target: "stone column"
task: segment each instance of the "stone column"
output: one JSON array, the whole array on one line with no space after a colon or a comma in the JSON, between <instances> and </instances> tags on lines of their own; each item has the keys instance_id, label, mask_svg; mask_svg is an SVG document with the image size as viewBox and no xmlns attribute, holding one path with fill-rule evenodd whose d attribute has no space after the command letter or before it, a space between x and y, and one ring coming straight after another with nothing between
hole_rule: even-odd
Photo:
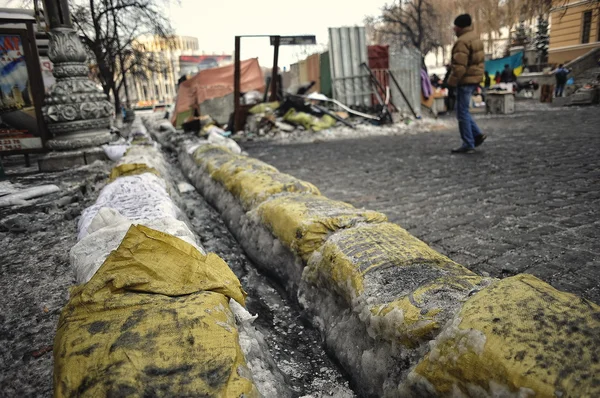
<instances>
[{"instance_id":1,"label":"stone column","mask_svg":"<svg viewBox=\"0 0 600 398\"><path fill-rule=\"evenodd\" d=\"M47 141L47 148L55 150L74 150L97 146L111 141L110 127L113 107L102 90L97 87L88 77L89 71L87 60L87 53L83 44L72 26L69 13L67 0L44 0L47 15L49 19L50 31L49 49L48 56L53 63L53 72L56 82L47 95L42 110L48 128L53 138Z\"/></svg>"}]
</instances>

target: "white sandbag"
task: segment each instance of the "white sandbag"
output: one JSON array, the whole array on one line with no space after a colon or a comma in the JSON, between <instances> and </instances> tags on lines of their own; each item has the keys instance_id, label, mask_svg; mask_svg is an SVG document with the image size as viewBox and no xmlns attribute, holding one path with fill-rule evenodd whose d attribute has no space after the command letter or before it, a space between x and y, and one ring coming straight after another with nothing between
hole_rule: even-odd
<instances>
[{"instance_id":1,"label":"white sandbag","mask_svg":"<svg viewBox=\"0 0 600 398\"><path fill-rule=\"evenodd\" d=\"M158 171L161 177L166 178L168 175L167 167L163 157L159 149L155 146L132 146L124 157L119 161L118 165L127 164L145 164L149 167L153 168Z\"/></svg>"},{"instance_id":2,"label":"white sandbag","mask_svg":"<svg viewBox=\"0 0 600 398\"><path fill-rule=\"evenodd\" d=\"M103 145L102 148L107 156L111 161L118 161L122 158L129 147L129 145L127 144L120 144L116 145Z\"/></svg>"},{"instance_id":3,"label":"white sandbag","mask_svg":"<svg viewBox=\"0 0 600 398\"><path fill-rule=\"evenodd\" d=\"M165 188L165 182L151 172L138 175L121 177L103 188L96 203L83 211L78 224L78 240L82 239L89 233L88 229L93 219L101 208L106 207L115 209L123 216L133 221L149 220L163 218L181 218L181 212L172 201Z\"/></svg>"},{"instance_id":4,"label":"white sandbag","mask_svg":"<svg viewBox=\"0 0 600 398\"><path fill-rule=\"evenodd\" d=\"M18 204L24 204L26 200L46 195L60 191L59 187L53 184L43 185L24 189L14 193L6 195L0 198L0 207L13 205Z\"/></svg>"},{"instance_id":5,"label":"white sandbag","mask_svg":"<svg viewBox=\"0 0 600 398\"><path fill-rule=\"evenodd\" d=\"M242 151L239 145L233 140L223 136L211 130L208 135L208 142L213 144L222 146L226 147L234 153L239 155Z\"/></svg>"},{"instance_id":6,"label":"white sandbag","mask_svg":"<svg viewBox=\"0 0 600 398\"><path fill-rule=\"evenodd\" d=\"M173 218L165 218L150 220L143 220L133 223L129 220L119 215L118 217L110 218L109 219L109 225L103 227L92 232L79 241L70 251L70 262L75 272L76 280L79 284L85 283L90 280L103 263L109 254L118 247L132 224L141 224L153 229L167 233L177 237L191 244L198 249L201 253L206 254L202 247L197 244L194 234L190 230L185 223ZM105 212L106 208L102 208L97 215L92 221L91 225L98 226L106 222L106 214L119 214L112 209ZM110 225L110 223L119 219L124 220Z\"/></svg>"},{"instance_id":7,"label":"white sandbag","mask_svg":"<svg viewBox=\"0 0 600 398\"><path fill-rule=\"evenodd\" d=\"M185 193L195 191L195 187L190 184L186 182L181 182L177 184L177 188L180 194L181 193Z\"/></svg>"},{"instance_id":8,"label":"white sandbag","mask_svg":"<svg viewBox=\"0 0 600 398\"><path fill-rule=\"evenodd\" d=\"M158 127L158 130L162 132L175 133L176 133L176 130L174 126L168 121L163 121L165 122L160 123Z\"/></svg>"},{"instance_id":9,"label":"white sandbag","mask_svg":"<svg viewBox=\"0 0 600 398\"><path fill-rule=\"evenodd\" d=\"M129 221L130 220L123 216L115 209L107 207L102 207L104 208L100 208L96 215L92 220L90 224L87 229L88 234L91 234L103 228Z\"/></svg>"}]
</instances>

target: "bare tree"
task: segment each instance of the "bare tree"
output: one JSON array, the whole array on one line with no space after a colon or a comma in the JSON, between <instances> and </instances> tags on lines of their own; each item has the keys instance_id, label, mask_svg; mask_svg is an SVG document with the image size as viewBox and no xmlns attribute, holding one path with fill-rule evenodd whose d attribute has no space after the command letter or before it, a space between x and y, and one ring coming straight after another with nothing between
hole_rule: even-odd
<instances>
[{"instance_id":1,"label":"bare tree","mask_svg":"<svg viewBox=\"0 0 600 398\"><path fill-rule=\"evenodd\" d=\"M434 6L432 0L400 0L389 5L383 6L382 13L378 20L379 23L376 29L381 35L389 40L394 40L401 44L411 46L419 50L424 55L425 55L442 44L442 37L440 29L441 16Z\"/></svg>"},{"instance_id":2,"label":"bare tree","mask_svg":"<svg viewBox=\"0 0 600 398\"><path fill-rule=\"evenodd\" d=\"M152 55L151 51L136 39L146 35L159 38L167 47L171 45L172 30L169 21L164 15L160 0L80 0L71 3L72 18L75 27L83 38L96 63L98 77L106 94L113 94L115 108L118 113L121 106L121 100L119 96L120 89L124 86L128 98L127 80L126 75L132 75L140 79L148 79L150 73L163 71L165 67L163 62Z\"/></svg>"}]
</instances>

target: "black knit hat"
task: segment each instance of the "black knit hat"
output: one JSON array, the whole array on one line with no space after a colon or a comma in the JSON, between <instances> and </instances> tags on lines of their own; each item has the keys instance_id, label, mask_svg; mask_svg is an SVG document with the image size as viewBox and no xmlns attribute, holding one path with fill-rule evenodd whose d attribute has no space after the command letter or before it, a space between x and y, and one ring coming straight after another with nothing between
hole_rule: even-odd
<instances>
[{"instance_id":1,"label":"black knit hat","mask_svg":"<svg viewBox=\"0 0 600 398\"><path fill-rule=\"evenodd\" d=\"M455 18L454 25L458 27L463 28L470 26L471 26L472 20L471 16L468 14L462 14Z\"/></svg>"}]
</instances>

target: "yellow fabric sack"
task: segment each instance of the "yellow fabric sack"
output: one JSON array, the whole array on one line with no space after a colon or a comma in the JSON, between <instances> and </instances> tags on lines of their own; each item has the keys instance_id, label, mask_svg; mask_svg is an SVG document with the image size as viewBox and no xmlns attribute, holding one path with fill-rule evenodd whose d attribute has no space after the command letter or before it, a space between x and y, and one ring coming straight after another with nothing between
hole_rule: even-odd
<instances>
[{"instance_id":1,"label":"yellow fabric sack","mask_svg":"<svg viewBox=\"0 0 600 398\"><path fill-rule=\"evenodd\" d=\"M211 176L214 180L226 185L231 178L244 171L254 170L255 171L265 171L274 173L278 173L278 170L274 167L257 159L240 155L224 163L218 164L220 165L212 164L209 170L211 170Z\"/></svg>"},{"instance_id":2,"label":"yellow fabric sack","mask_svg":"<svg viewBox=\"0 0 600 398\"><path fill-rule=\"evenodd\" d=\"M402 278L402 268L417 264L427 266L431 270L423 270L423 275L434 276L430 280L443 275L475 275L474 273L437 252L396 224L386 223L364 225L340 231L334 235L319 249L320 255L308 263L303 278L308 282L323 288L333 290L349 304L360 295L381 295L382 291L390 286L388 281L381 280L379 284L373 283L367 279L391 268L398 278ZM409 283L404 283L403 288L409 287Z\"/></svg>"},{"instance_id":3,"label":"yellow fabric sack","mask_svg":"<svg viewBox=\"0 0 600 398\"><path fill-rule=\"evenodd\" d=\"M343 230L330 237L318 251L320 255L311 257L303 274L303 283L326 292L331 292L345 300L348 307L363 314L362 319L366 320L370 333L378 338L403 344L408 347L415 347L434 337L462 300L482 282L482 278L444 256L438 253L397 225L389 223L381 223L361 226ZM358 307L362 303L366 308Z\"/></svg>"},{"instance_id":4,"label":"yellow fabric sack","mask_svg":"<svg viewBox=\"0 0 600 398\"><path fill-rule=\"evenodd\" d=\"M126 163L113 167L110 174L109 178L109 182L113 181L120 177L136 175L145 173L149 172L161 177L157 170L145 164L141 163Z\"/></svg>"},{"instance_id":5,"label":"yellow fabric sack","mask_svg":"<svg viewBox=\"0 0 600 398\"><path fill-rule=\"evenodd\" d=\"M431 351L417 366L409 376L407 388L420 393L426 392L441 397L463 395L469 396L478 395L545 397L600 397L598 349L600 345L600 306L569 293L561 292L531 275L521 274L497 282L476 294L467 301L452 322L448 324L432 346Z\"/></svg>"},{"instance_id":6,"label":"yellow fabric sack","mask_svg":"<svg viewBox=\"0 0 600 398\"><path fill-rule=\"evenodd\" d=\"M271 112L279 108L280 104L279 102L275 101L274 102L266 103L261 103L256 105L251 108L247 111L251 114L255 114L266 113Z\"/></svg>"},{"instance_id":7,"label":"yellow fabric sack","mask_svg":"<svg viewBox=\"0 0 600 398\"><path fill-rule=\"evenodd\" d=\"M285 192L306 193L316 195L320 195L319 190L312 184L298 179L290 175L266 169L267 170L248 170L237 173L232 177L224 181L224 185L228 191L234 195L241 203L245 210L249 210L260 204L273 195Z\"/></svg>"},{"instance_id":8,"label":"yellow fabric sack","mask_svg":"<svg viewBox=\"0 0 600 398\"><path fill-rule=\"evenodd\" d=\"M170 235L141 226L132 226L118 249L112 252L98 271L87 284L72 288L70 301L62 311L54 344L54 385L56 397L79 396L161 396L165 397L184 396L258 396L240 348L234 318L228 306L230 297L243 304L245 295L237 279L223 261L213 254L204 256L189 244Z\"/></svg>"},{"instance_id":9,"label":"yellow fabric sack","mask_svg":"<svg viewBox=\"0 0 600 398\"><path fill-rule=\"evenodd\" d=\"M237 158L240 156L233 153L225 147L212 145L200 145L194 152L193 157L196 164L205 168L206 168L209 173L213 172L225 163Z\"/></svg>"},{"instance_id":10,"label":"yellow fabric sack","mask_svg":"<svg viewBox=\"0 0 600 398\"><path fill-rule=\"evenodd\" d=\"M304 112L298 112L292 108L287 111L283 118L284 120L295 124L302 125L305 129L309 130L318 131L329 128L335 125L336 121L334 118L328 115L324 115L320 118L317 117Z\"/></svg>"},{"instance_id":11,"label":"yellow fabric sack","mask_svg":"<svg viewBox=\"0 0 600 398\"><path fill-rule=\"evenodd\" d=\"M262 203L256 210L257 215L265 226L281 241L290 249L306 260L316 250L321 246L330 235L338 230L355 226L360 223L377 223L387 221L387 217L382 213L366 210L357 209L347 203L331 200L326 197L304 193L276 197Z\"/></svg>"}]
</instances>

